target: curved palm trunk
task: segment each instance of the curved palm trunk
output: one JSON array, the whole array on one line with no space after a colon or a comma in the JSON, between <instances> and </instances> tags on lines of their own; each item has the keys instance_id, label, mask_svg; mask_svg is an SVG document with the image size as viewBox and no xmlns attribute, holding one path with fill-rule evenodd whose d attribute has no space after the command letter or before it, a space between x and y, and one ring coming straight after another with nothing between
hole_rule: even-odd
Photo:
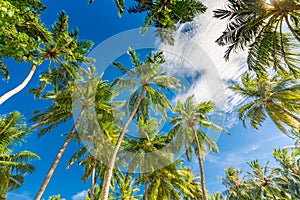
<instances>
[{"instance_id":1,"label":"curved palm trunk","mask_svg":"<svg viewBox=\"0 0 300 200\"><path fill-rule=\"evenodd\" d=\"M144 85L142 91L134 108L134 109L127 120L118 138L116 145L112 154L111 157L107 171L106 170L103 182L103 186L101 190L101 193L98 200L106 200L108 199L109 189L113 171L113 169L115 165L116 157L122 142L122 140L129 125L137 111L142 99L143 95L145 92L145 88Z\"/></svg>"},{"instance_id":2,"label":"curved palm trunk","mask_svg":"<svg viewBox=\"0 0 300 200\"><path fill-rule=\"evenodd\" d=\"M200 169L201 183L202 194L203 200L207 200L206 193L205 184L204 169L202 161L200 149L200 145L198 137L195 130L193 126L191 127L193 132L193 133L196 140L196 144L198 149L198 154L197 158L198 156L199 167Z\"/></svg>"},{"instance_id":3,"label":"curved palm trunk","mask_svg":"<svg viewBox=\"0 0 300 200\"><path fill-rule=\"evenodd\" d=\"M2 104L11 97L19 92L25 88L25 87L29 82L32 78L32 77L36 70L37 65L35 64L34 63L31 67L31 68L25 79L16 87L3 95L0 98L0 105Z\"/></svg>"},{"instance_id":4,"label":"curved palm trunk","mask_svg":"<svg viewBox=\"0 0 300 200\"><path fill-rule=\"evenodd\" d=\"M90 200L94 200L94 194L95 180L95 173L96 163L96 159L95 162L93 166L92 173L91 181L90 192Z\"/></svg>"},{"instance_id":5,"label":"curved palm trunk","mask_svg":"<svg viewBox=\"0 0 300 200\"><path fill-rule=\"evenodd\" d=\"M76 127L80 120L82 116L85 111L85 109L82 109L74 124L72 128L68 134L63 144L57 154L51 166L38 191L34 199L35 200L40 200L55 170L68 144L71 139L72 136L75 131Z\"/></svg>"}]
</instances>

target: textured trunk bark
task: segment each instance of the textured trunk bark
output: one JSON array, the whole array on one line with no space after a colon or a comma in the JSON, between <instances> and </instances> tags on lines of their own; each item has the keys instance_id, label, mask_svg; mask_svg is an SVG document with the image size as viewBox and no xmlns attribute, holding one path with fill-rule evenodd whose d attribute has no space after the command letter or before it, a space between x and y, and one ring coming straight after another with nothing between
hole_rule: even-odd
<instances>
[{"instance_id":1,"label":"textured trunk bark","mask_svg":"<svg viewBox=\"0 0 300 200\"><path fill-rule=\"evenodd\" d=\"M80 120L82 116L85 111L85 109L82 109L73 126L66 138L63 144L57 154L51 166L38 191L34 199L35 200L40 200L55 170L68 144L71 139L72 136L75 131L76 127Z\"/></svg>"},{"instance_id":2,"label":"textured trunk bark","mask_svg":"<svg viewBox=\"0 0 300 200\"><path fill-rule=\"evenodd\" d=\"M102 189L98 200L108 200L109 189L113 171L113 169L115 165L116 157L122 142L122 140L129 125L137 111L142 99L143 95L145 92L145 88L144 85L142 91L134 108L134 109L127 120L119 136L115 147L111 157L107 171L106 170Z\"/></svg>"},{"instance_id":3,"label":"textured trunk bark","mask_svg":"<svg viewBox=\"0 0 300 200\"><path fill-rule=\"evenodd\" d=\"M203 200L207 200L206 194L205 183L204 171L201 155L200 149L200 145L198 137L196 132L194 128L195 127L191 127L195 138L196 139L196 143L198 150L198 159L200 171L201 180L201 184L202 194Z\"/></svg>"}]
</instances>

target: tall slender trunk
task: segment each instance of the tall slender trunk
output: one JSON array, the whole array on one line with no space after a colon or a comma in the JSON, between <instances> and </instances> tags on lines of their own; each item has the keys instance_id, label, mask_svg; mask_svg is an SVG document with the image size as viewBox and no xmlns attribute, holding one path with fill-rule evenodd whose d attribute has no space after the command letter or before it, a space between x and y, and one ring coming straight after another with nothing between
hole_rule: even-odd
<instances>
[{"instance_id":1,"label":"tall slender trunk","mask_svg":"<svg viewBox=\"0 0 300 200\"><path fill-rule=\"evenodd\" d=\"M21 83L13 89L9 91L0 97L0 105L2 104L11 97L19 92L25 88L25 87L29 82L32 78L32 77L36 70L37 66L36 64L32 64L31 68L29 72L25 78L22 82L23 83Z\"/></svg>"},{"instance_id":2,"label":"tall slender trunk","mask_svg":"<svg viewBox=\"0 0 300 200\"><path fill-rule=\"evenodd\" d=\"M207 200L206 193L205 184L204 169L201 156L200 145L198 137L196 132L193 126L191 126L194 136L196 140L196 144L198 149L197 155L198 153L198 159L200 171L201 180L201 184L202 194L203 200Z\"/></svg>"},{"instance_id":3,"label":"tall slender trunk","mask_svg":"<svg viewBox=\"0 0 300 200\"><path fill-rule=\"evenodd\" d=\"M106 170L102 189L98 200L107 200L108 198L109 191L111 179L112 177L113 169L115 165L116 157L122 142L122 140L127 129L129 125L137 111L142 99L143 95L145 92L145 87L144 85L141 93L134 108L134 109L127 120L119 136L115 147L110 160L107 171Z\"/></svg>"},{"instance_id":4,"label":"tall slender trunk","mask_svg":"<svg viewBox=\"0 0 300 200\"><path fill-rule=\"evenodd\" d=\"M75 131L76 127L80 120L82 116L85 111L85 109L84 107L81 111L74 124L66 138L63 144L57 154L51 166L42 183L34 199L35 200L40 200L55 170L68 144L71 139L72 136Z\"/></svg>"},{"instance_id":5,"label":"tall slender trunk","mask_svg":"<svg viewBox=\"0 0 300 200\"><path fill-rule=\"evenodd\" d=\"M148 198L148 161L149 160L145 159L145 186L143 200L147 200Z\"/></svg>"},{"instance_id":6,"label":"tall slender trunk","mask_svg":"<svg viewBox=\"0 0 300 200\"><path fill-rule=\"evenodd\" d=\"M93 165L91 180L90 193L90 200L94 200L94 194L95 180L95 174L96 164L96 160L95 158Z\"/></svg>"}]
</instances>

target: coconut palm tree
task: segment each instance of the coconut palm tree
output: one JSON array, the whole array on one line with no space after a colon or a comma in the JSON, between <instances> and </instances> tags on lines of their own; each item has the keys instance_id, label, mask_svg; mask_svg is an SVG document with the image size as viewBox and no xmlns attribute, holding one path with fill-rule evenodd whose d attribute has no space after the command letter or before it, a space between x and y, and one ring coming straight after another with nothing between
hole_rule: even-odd
<instances>
[{"instance_id":1,"label":"coconut palm tree","mask_svg":"<svg viewBox=\"0 0 300 200\"><path fill-rule=\"evenodd\" d=\"M132 182L134 182L132 177L125 175L121 172L120 171L118 178L116 179L117 181L118 192L115 191L111 196L111 199L126 200L132 200L139 199L144 195L138 195L135 193L139 191L139 188Z\"/></svg>"},{"instance_id":2,"label":"coconut palm tree","mask_svg":"<svg viewBox=\"0 0 300 200\"><path fill-rule=\"evenodd\" d=\"M22 83L15 88L6 93L0 97L0 105L8 99L23 89L28 83L30 81L38 66L47 60L49 61L48 68L46 71L41 74L40 78L39 89L32 89L30 92L34 94L37 98L45 88L48 83L50 77L56 76L58 80L66 78L73 79L71 78L76 78L79 74L80 64L87 64L91 63L92 59L85 56L89 51L93 44L91 41L83 40L78 40L78 29L74 29L73 31L69 31L68 26L68 17L65 12L60 12L57 21L53 24L49 39L46 44L41 45L42 47L37 48L36 52L34 56L36 59L32 61L33 63L31 67L30 71ZM67 87L64 85L60 84L59 87ZM54 87L56 85L51 85ZM59 89L57 85L57 90Z\"/></svg>"},{"instance_id":3,"label":"coconut palm tree","mask_svg":"<svg viewBox=\"0 0 300 200\"><path fill-rule=\"evenodd\" d=\"M43 44L47 43L50 39L50 33L41 22L40 18L41 14L45 7L39 0L33 2L27 1L20 2L11 0L6 0L1 2L2 11L2 15L0 17L1 25L0 23L0 28L2 31L0 38L1 44L2 46L0 52L0 75L3 75L3 79L9 79L9 72L5 63L5 58L9 58L13 59L17 62L25 62L29 63L36 59L36 50Z\"/></svg>"},{"instance_id":4,"label":"coconut palm tree","mask_svg":"<svg viewBox=\"0 0 300 200\"><path fill-rule=\"evenodd\" d=\"M200 199L196 196L197 194L198 188L194 181L193 173L187 168L182 168L178 167L182 164L182 160L176 160L175 162L163 168L154 171L153 173L149 174L149 190L148 199L151 200L160 199L164 200L171 199L178 200L183 198L187 200L189 196L192 199Z\"/></svg>"},{"instance_id":5,"label":"coconut palm tree","mask_svg":"<svg viewBox=\"0 0 300 200\"><path fill-rule=\"evenodd\" d=\"M261 166L256 159L252 161L246 163L251 167L252 172L248 172L247 176L248 180L248 184L247 189L252 200L253 199L280 199L287 198L289 197L283 194L282 194L281 190L277 185L274 179L278 173L273 168L269 166L268 161L265 166Z\"/></svg>"},{"instance_id":6,"label":"coconut palm tree","mask_svg":"<svg viewBox=\"0 0 300 200\"><path fill-rule=\"evenodd\" d=\"M279 166L274 169L279 175L274 178L274 182L278 185L280 191L284 192L284 195L292 199L299 199L300 197L300 167L299 163L300 157L300 150L299 146L295 140L295 147L297 148L279 149L275 149L273 153L273 155Z\"/></svg>"},{"instance_id":7,"label":"coconut palm tree","mask_svg":"<svg viewBox=\"0 0 300 200\"><path fill-rule=\"evenodd\" d=\"M162 148L167 145L169 141L167 136L158 132L158 126L159 124L157 120L153 118L146 121L142 120L138 120L138 138L140 139L136 139L129 137L125 138L124 148L126 152L131 152L130 154L126 154L124 159L129 160L127 172L128 174L134 173L136 167L139 172L139 179L144 181L139 182L144 185L144 192L143 199L146 200L148 199L148 177L150 173L158 168L165 163L165 155L159 152L158 151Z\"/></svg>"},{"instance_id":8,"label":"coconut palm tree","mask_svg":"<svg viewBox=\"0 0 300 200\"><path fill-rule=\"evenodd\" d=\"M19 112L13 112L5 116L0 116L0 199L6 199L5 197L8 192L21 187L24 180L24 176L28 173L30 173L34 170L34 166L28 163L29 161L40 158L37 155L29 151L25 150L17 153L13 153L11 148L23 141L25 136L29 134L25 124L21 122L21 118Z\"/></svg>"},{"instance_id":9,"label":"coconut palm tree","mask_svg":"<svg viewBox=\"0 0 300 200\"><path fill-rule=\"evenodd\" d=\"M247 187L246 181L245 179L240 177L240 175L242 172L241 170L233 169L232 167L228 167L225 171L224 173L224 177L222 179L222 184L227 188L223 193L222 191L222 196L225 196L227 200L228 199L234 200L243 199L250 200L250 198L249 194L245 190Z\"/></svg>"},{"instance_id":10,"label":"coconut palm tree","mask_svg":"<svg viewBox=\"0 0 300 200\"><path fill-rule=\"evenodd\" d=\"M204 102L197 104L196 103L193 95L187 98L183 104L180 100L178 100L174 109L173 109L177 116L173 117L171 120L172 127L169 133L173 138L175 136L180 148L183 144L186 149L186 155L189 160L192 158L191 153L191 148L194 147L196 153L198 158L199 166L200 170L202 191L203 199L207 200L206 193L204 175L204 170L202 162L206 148L214 152L218 151L216 144L200 129L203 128L212 128L219 131L225 130L212 122L211 122L207 116L207 114L213 110L213 103L209 101L210 102Z\"/></svg>"},{"instance_id":11,"label":"coconut palm tree","mask_svg":"<svg viewBox=\"0 0 300 200\"><path fill-rule=\"evenodd\" d=\"M176 25L185 23L193 21L194 17L199 14L206 12L206 8L200 1L190 0L135 0L136 4L128 9L128 13L146 13L145 23L142 27L142 32L145 32L146 28L153 24L156 28L156 35L163 40L161 41L172 42L172 31L176 30ZM116 2L122 2L121 0Z\"/></svg>"},{"instance_id":12,"label":"coconut palm tree","mask_svg":"<svg viewBox=\"0 0 300 200\"><path fill-rule=\"evenodd\" d=\"M229 45L224 57L228 60L231 53L239 49L249 49L248 56L248 62L249 68L258 71L266 71L267 68L273 67L273 69L281 71L289 71L294 73L294 75L299 75L299 69L298 65L299 61L299 51L300 31L299 27L300 13L300 4L298 0L259 0L247 1L243 0L239 1L233 0L228 0L227 8L214 11L214 16L217 18L229 20L228 26L221 36L215 41L220 45Z\"/></svg>"},{"instance_id":13,"label":"coconut palm tree","mask_svg":"<svg viewBox=\"0 0 300 200\"><path fill-rule=\"evenodd\" d=\"M246 121L249 120L252 127L256 130L266 118L268 116L283 133L287 134L289 133L286 129L286 125L293 129L298 130L300 127L300 120L299 116L300 112L300 108L299 104L300 98L300 86L298 81L291 76L277 74L272 77L267 75L258 77L258 76L251 77L250 73L246 73L242 78L242 83L229 87L234 91L243 96L252 100L238 109L238 113L240 118L246 127Z\"/></svg>"},{"instance_id":14,"label":"coconut palm tree","mask_svg":"<svg viewBox=\"0 0 300 200\"><path fill-rule=\"evenodd\" d=\"M128 53L132 60L133 68L128 69L120 63L113 63L123 74L122 78L118 78L113 82L117 90L121 90L125 88L133 89L130 97L125 105L128 117L121 131L117 142L115 145L104 181L102 191L100 196L101 200L107 200L109 192L109 188L113 169L115 165L116 158L125 133L130 123L134 118L138 119L142 118L147 120L149 117L149 107L151 106L155 112L161 112L165 117L165 111L166 107L172 108L164 94L157 89L174 89L178 90L181 86L178 79L170 76L161 70L161 66L165 61L162 52L152 53L149 54L144 62L140 62L136 54L136 52L129 48Z\"/></svg>"},{"instance_id":15,"label":"coconut palm tree","mask_svg":"<svg viewBox=\"0 0 300 200\"><path fill-rule=\"evenodd\" d=\"M87 71L81 69L81 71L87 78L87 80L82 82L81 84L77 82L69 83L70 85L64 90L56 91L54 88L54 91L49 91L45 96L48 98L55 98L51 106L43 112L35 114L37 115L30 120L34 122L38 122L36 127L42 127L39 132L40 136L56 127L59 123L64 122L72 118L73 115L72 110L72 103L76 105L80 101L80 110L70 131L67 135L63 144L59 150L54 160L35 197L36 200L40 199L56 168L60 159L68 144L74 135L76 128L78 125L82 126L84 117L87 110L93 107L96 108L100 106L94 99L96 89L99 85L105 88L105 82L101 81L101 77L95 77L94 67L89 67ZM75 89L78 92L73 93Z\"/></svg>"}]
</instances>

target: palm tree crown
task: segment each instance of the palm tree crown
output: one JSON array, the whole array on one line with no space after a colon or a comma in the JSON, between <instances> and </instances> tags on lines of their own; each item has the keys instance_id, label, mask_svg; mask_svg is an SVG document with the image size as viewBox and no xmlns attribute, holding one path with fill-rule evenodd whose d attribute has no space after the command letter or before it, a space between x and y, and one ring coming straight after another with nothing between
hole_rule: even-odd
<instances>
[{"instance_id":1,"label":"palm tree crown","mask_svg":"<svg viewBox=\"0 0 300 200\"><path fill-rule=\"evenodd\" d=\"M252 127L257 130L261 123L265 120L267 115L283 133L289 134L286 129L286 125L293 129L298 130L300 127L300 117L299 119L300 109L299 103L300 99L300 86L298 81L293 78L293 76L281 76L277 74L272 77L253 77L247 72L242 78L242 85L236 84L230 87L232 90L245 97L253 99L252 101L242 106L238 109L238 113L240 118L246 127L246 121L249 120Z\"/></svg>"},{"instance_id":2,"label":"palm tree crown","mask_svg":"<svg viewBox=\"0 0 300 200\"><path fill-rule=\"evenodd\" d=\"M273 69L281 71L288 71L293 72L296 76L299 72L299 67L296 66L299 64L299 51L300 33L299 29L300 11L300 4L298 0L271 0L269 5L266 0L256 0L250 1L242 0L238 1L234 0L228 0L228 5L227 9L219 9L214 12L216 17L222 19L228 18L229 22L228 26L221 36L217 40L218 45L229 45L224 57L228 59L232 51L249 48L248 61L249 68L258 71L264 71L268 68L273 67ZM287 27L288 31L283 27Z\"/></svg>"},{"instance_id":3,"label":"palm tree crown","mask_svg":"<svg viewBox=\"0 0 300 200\"><path fill-rule=\"evenodd\" d=\"M4 199L7 192L18 188L21 186L24 180L24 176L28 173L32 173L35 167L27 162L36 159L40 159L37 155L29 151L25 150L16 153L12 153L11 147L21 142L28 133L28 129L26 128L25 124L20 121L21 119L20 114L16 112L12 112L6 116L0 116L0 199Z\"/></svg>"}]
</instances>

